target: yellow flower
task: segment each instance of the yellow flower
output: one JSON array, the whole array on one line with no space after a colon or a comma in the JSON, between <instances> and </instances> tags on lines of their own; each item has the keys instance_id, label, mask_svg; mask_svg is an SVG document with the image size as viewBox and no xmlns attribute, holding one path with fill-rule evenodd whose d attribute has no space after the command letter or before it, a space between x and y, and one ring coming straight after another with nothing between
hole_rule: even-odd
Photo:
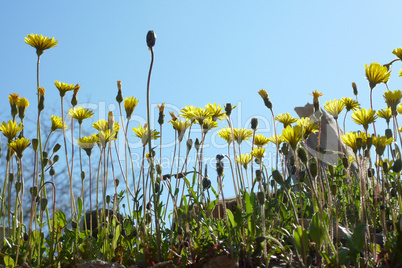
<instances>
[{"instance_id":1,"label":"yellow flower","mask_svg":"<svg viewBox=\"0 0 402 268\"><path fill-rule=\"evenodd\" d=\"M110 130L111 129L106 129L105 131L101 131L97 134L98 143L104 148L105 148L107 143L111 141L116 140L116 134L115 132Z\"/></svg>"},{"instance_id":2,"label":"yellow flower","mask_svg":"<svg viewBox=\"0 0 402 268\"><path fill-rule=\"evenodd\" d=\"M307 139L310 134L318 132L318 124L314 122L314 120L310 118L306 117L302 117L297 121L297 125L300 127L301 127L303 134L303 138L306 139Z\"/></svg>"},{"instance_id":3,"label":"yellow flower","mask_svg":"<svg viewBox=\"0 0 402 268\"><path fill-rule=\"evenodd\" d=\"M275 144L275 146L277 142L278 144L277 146L279 147L284 140L282 136L282 135L277 134L275 138L275 135L270 136L268 139L268 141Z\"/></svg>"},{"instance_id":4,"label":"yellow flower","mask_svg":"<svg viewBox=\"0 0 402 268\"><path fill-rule=\"evenodd\" d=\"M376 113L378 117L383 118L386 120L387 124L389 124L390 120L392 117L392 113L391 108L387 107L386 108L378 111Z\"/></svg>"},{"instance_id":5,"label":"yellow flower","mask_svg":"<svg viewBox=\"0 0 402 268\"><path fill-rule=\"evenodd\" d=\"M58 129L63 129L63 125L66 130L68 128L65 123L63 124L62 119L60 117L53 115L51 115L51 120L52 124L51 128L51 132L53 132Z\"/></svg>"},{"instance_id":6,"label":"yellow flower","mask_svg":"<svg viewBox=\"0 0 402 268\"><path fill-rule=\"evenodd\" d=\"M360 125L363 125L364 129L367 130L369 124L374 123L377 118L375 111L373 111L370 107L369 111L363 108L361 110L357 110L353 112L352 116L351 116L354 122Z\"/></svg>"},{"instance_id":7,"label":"yellow flower","mask_svg":"<svg viewBox=\"0 0 402 268\"><path fill-rule=\"evenodd\" d=\"M275 120L282 123L284 128L285 128L293 123L297 122L297 118L295 118L288 113L283 113L285 114L279 114L279 115L275 117Z\"/></svg>"},{"instance_id":8,"label":"yellow flower","mask_svg":"<svg viewBox=\"0 0 402 268\"><path fill-rule=\"evenodd\" d=\"M397 108L397 112L400 114L402 114L402 103L400 104L399 104Z\"/></svg>"},{"instance_id":9,"label":"yellow flower","mask_svg":"<svg viewBox=\"0 0 402 268\"><path fill-rule=\"evenodd\" d=\"M374 63L370 63L370 64L367 68L367 64L365 64L365 71L366 77L369 82L370 88L373 89L377 84L382 83L386 83L391 75L391 71L388 72L388 71L387 67L379 64L380 63L375 62Z\"/></svg>"},{"instance_id":10,"label":"yellow flower","mask_svg":"<svg viewBox=\"0 0 402 268\"><path fill-rule=\"evenodd\" d=\"M203 108L196 108L196 109L192 111L193 115L194 115L193 119L197 121L200 125L203 125L203 121L211 117L211 112Z\"/></svg>"},{"instance_id":11,"label":"yellow flower","mask_svg":"<svg viewBox=\"0 0 402 268\"><path fill-rule=\"evenodd\" d=\"M23 125L21 122L18 126L16 121L11 121L10 119L7 124L4 122L2 123L0 127L0 131L2 131L4 136L7 137L7 138L9 142L16 137L19 132L23 129Z\"/></svg>"},{"instance_id":12,"label":"yellow flower","mask_svg":"<svg viewBox=\"0 0 402 268\"><path fill-rule=\"evenodd\" d=\"M298 125L293 127L289 126L283 130L282 135L283 138L286 142L290 143L289 144L292 148L295 151L298 144L302 139L302 128Z\"/></svg>"},{"instance_id":13,"label":"yellow flower","mask_svg":"<svg viewBox=\"0 0 402 268\"><path fill-rule=\"evenodd\" d=\"M402 48L397 48L393 50L392 53L397 56L401 61L402 59Z\"/></svg>"},{"instance_id":14,"label":"yellow flower","mask_svg":"<svg viewBox=\"0 0 402 268\"><path fill-rule=\"evenodd\" d=\"M231 143L233 139L232 140L232 135L231 128L227 127L223 128L218 131L218 136L225 140L227 143Z\"/></svg>"},{"instance_id":15,"label":"yellow flower","mask_svg":"<svg viewBox=\"0 0 402 268\"><path fill-rule=\"evenodd\" d=\"M90 156L92 148L98 143L99 139L97 135L96 134L86 137L82 137L77 140L79 146L86 151L87 155Z\"/></svg>"},{"instance_id":16,"label":"yellow flower","mask_svg":"<svg viewBox=\"0 0 402 268\"><path fill-rule=\"evenodd\" d=\"M373 144L376 148L376 153L381 156L382 155L384 151L386 146L392 144L392 142L395 140L392 138L387 138L386 136L382 136L378 135L377 136L373 136Z\"/></svg>"},{"instance_id":17,"label":"yellow flower","mask_svg":"<svg viewBox=\"0 0 402 268\"><path fill-rule=\"evenodd\" d=\"M188 106L188 105L186 106L180 110L180 116L181 116L186 119L193 121L194 121L194 113L193 113L197 108L193 106Z\"/></svg>"},{"instance_id":18,"label":"yellow flower","mask_svg":"<svg viewBox=\"0 0 402 268\"><path fill-rule=\"evenodd\" d=\"M82 124L83 120L88 118L93 117L94 112L90 110L82 107L75 107L70 109L69 110L68 115L72 118L76 119L80 125Z\"/></svg>"},{"instance_id":19,"label":"yellow flower","mask_svg":"<svg viewBox=\"0 0 402 268\"><path fill-rule=\"evenodd\" d=\"M173 125L173 128L177 131L178 135L178 138L180 142L181 142L183 138L187 128L188 128L191 126L191 122L186 120L175 120L177 121L172 120L168 122Z\"/></svg>"},{"instance_id":20,"label":"yellow flower","mask_svg":"<svg viewBox=\"0 0 402 268\"><path fill-rule=\"evenodd\" d=\"M402 68L399 72L399 77L402 77Z\"/></svg>"},{"instance_id":21,"label":"yellow flower","mask_svg":"<svg viewBox=\"0 0 402 268\"><path fill-rule=\"evenodd\" d=\"M245 140L249 140L249 139L252 135L252 131L248 129L240 128L234 128L233 131L235 141L237 141L239 145L240 144Z\"/></svg>"},{"instance_id":22,"label":"yellow flower","mask_svg":"<svg viewBox=\"0 0 402 268\"><path fill-rule=\"evenodd\" d=\"M341 101L342 101L344 105L346 110L349 111L351 110L354 111L360 108L360 104L356 101L349 97L342 97Z\"/></svg>"},{"instance_id":23,"label":"yellow flower","mask_svg":"<svg viewBox=\"0 0 402 268\"><path fill-rule=\"evenodd\" d=\"M35 48L36 48L36 52L39 57L43 52L45 50L50 48L55 47L58 45L58 40L54 40L56 39L54 37L50 38L35 34L31 34L26 36L25 39L25 43Z\"/></svg>"},{"instance_id":24,"label":"yellow flower","mask_svg":"<svg viewBox=\"0 0 402 268\"><path fill-rule=\"evenodd\" d=\"M19 116L22 120L25 116L26 109L27 109L29 105L29 101L26 98L22 97L23 98L19 98L17 102L17 105Z\"/></svg>"},{"instance_id":25,"label":"yellow flower","mask_svg":"<svg viewBox=\"0 0 402 268\"><path fill-rule=\"evenodd\" d=\"M13 93L11 93L8 98L9 98L9 101L10 105L14 105L14 104L16 105L19 99L19 94Z\"/></svg>"},{"instance_id":26,"label":"yellow flower","mask_svg":"<svg viewBox=\"0 0 402 268\"><path fill-rule=\"evenodd\" d=\"M140 124L138 128L134 128L132 129L136 135L138 137L142 139L143 146L145 146L148 142L149 139L148 134L148 128L147 124L144 124L144 129ZM151 130L151 139L154 140L155 140L160 137L159 134L160 134L159 132L155 130Z\"/></svg>"},{"instance_id":27,"label":"yellow flower","mask_svg":"<svg viewBox=\"0 0 402 268\"><path fill-rule=\"evenodd\" d=\"M253 156L260 161L261 161L261 160L264 156L265 152L265 148L259 147L254 147L251 153L252 157Z\"/></svg>"},{"instance_id":28,"label":"yellow flower","mask_svg":"<svg viewBox=\"0 0 402 268\"><path fill-rule=\"evenodd\" d=\"M217 107L216 103L212 104L210 104L210 103L206 105L205 108L210 114L210 117L211 115L213 121L217 121L218 119L222 121L222 120L226 118L226 115L224 111L223 110L224 108L219 105Z\"/></svg>"},{"instance_id":29,"label":"yellow flower","mask_svg":"<svg viewBox=\"0 0 402 268\"><path fill-rule=\"evenodd\" d=\"M392 114L392 115L396 116L397 114L397 106L400 102L402 98L402 91L400 90L394 90L394 92L393 92L389 90L387 91L385 91L383 96L387 105L391 108Z\"/></svg>"},{"instance_id":30,"label":"yellow flower","mask_svg":"<svg viewBox=\"0 0 402 268\"><path fill-rule=\"evenodd\" d=\"M247 169L248 164L251 162L252 158L251 154L242 154L242 155L237 157L236 160L236 161L242 165L243 165L244 169Z\"/></svg>"},{"instance_id":31,"label":"yellow flower","mask_svg":"<svg viewBox=\"0 0 402 268\"><path fill-rule=\"evenodd\" d=\"M12 142L8 143L8 147L14 152L16 153L18 158L21 159L23 155L24 150L30 145L30 140L25 138L26 137L21 137L23 138L19 138Z\"/></svg>"},{"instance_id":32,"label":"yellow flower","mask_svg":"<svg viewBox=\"0 0 402 268\"><path fill-rule=\"evenodd\" d=\"M321 93L316 90L314 91L309 95L312 95L313 97L313 101L314 105L316 102L318 105L319 101L319 97L323 96L323 93Z\"/></svg>"},{"instance_id":33,"label":"yellow flower","mask_svg":"<svg viewBox=\"0 0 402 268\"><path fill-rule=\"evenodd\" d=\"M266 137L261 134L256 134L258 135L255 135L254 139L254 143L257 147L261 147L267 145L270 141L270 139Z\"/></svg>"},{"instance_id":34,"label":"yellow flower","mask_svg":"<svg viewBox=\"0 0 402 268\"><path fill-rule=\"evenodd\" d=\"M204 120L202 125L203 133L206 134L213 128L214 128L218 127L218 123L217 122L212 120L212 118L208 118Z\"/></svg>"},{"instance_id":35,"label":"yellow flower","mask_svg":"<svg viewBox=\"0 0 402 268\"><path fill-rule=\"evenodd\" d=\"M341 136L341 138L345 145L349 146L353 151L356 155L358 149L356 139L357 141L358 135L356 132L349 132Z\"/></svg>"},{"instance_id":36,"label":"yellow flower","mask_svg":"<svg viewBox=\"0 0 402 268\"><path fill-rule=\"evenodd\" d=\"M109 129L108 121L104 120L105 119L101 119L96 122L92 124L92 128L93 127L97 130L101 132L101 131L105 132L108 128ZM120 127L118 123L116 122L114 122L113 127L113 131L116 135L119 130Z\"/></svg>"},{"instance_id":37,"label":"yellow flower","mask_svg":"<svg viewBox=\"0 0 402 268\"><path fill-rule=\"evenodd\" d=\"M124 101L124 106L126 113L126 118L129 120L131 117L133 112L137 105L139 101L139 100L133 97L129 97L129 98L126 97Z\"/></svg>"},{"instance_id":38,"label":"yellow flower","mask_svg":"<svg viewBox=\"0 0 402 268\"><path fill-rule=\"evenodd\" d=\"M64 83L57 81L54 82L54 83L56 87L59 91L61 97L64 97L67 91L73 91L80 88L80 86L79 84L73 85L75 84L70 84Z\"/></svg>"},{"instance_id":39,"label":"yellow flower","mask_svg":"<svg viewBox=\"0 0 402 268\"><path fill-rule=\"evenodd\" d=\"M344 103L340 100L335 99L330 101L325 102L324 107L325 110L334 117L335 120L337 120L339 116L339 114L343 111L344 107Z\"/></svg>"}]
</instances>

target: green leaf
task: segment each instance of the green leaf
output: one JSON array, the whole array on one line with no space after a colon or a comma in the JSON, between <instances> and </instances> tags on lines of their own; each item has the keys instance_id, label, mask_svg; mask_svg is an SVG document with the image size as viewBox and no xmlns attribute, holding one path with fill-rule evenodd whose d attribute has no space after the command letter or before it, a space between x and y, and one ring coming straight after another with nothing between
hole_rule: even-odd
<instances>
[{"instance_id":1,"label":"green leaf","mask_svg":"<svg viewBox=\"0 0 402 268\"><path fill-rule=\"evenodd\" d=\"M5 262L7 268L12 267L16 266L15 265L14 261L11 257L6 255L4 258L4 262Z\"/></svg>"},{"instance_id":2,"label":"green leaf","mask_svg":"<svg viewBox=\"0 0 402 268\"><path fill-rule=\"evenodd\" d=\"M306 230L303 230L301 226L298 226L293 232L293 236L297 249L299 253L302 253L302 248L303 246L306 251L308 248L308 241L309 243L308 235Z\"/></svg>"},{"instance_id":3,"label":"green leaf","mask_svg":"<svg viewBox=\"0 0 402 268\"><path fill-rule=\"evenodd\" d=\"M83 209L83 205L81 197L78 197L77 201L78 211L78 220L79 220L82 214L81 214Z\"/></svg>"},{"instance_id":4,"label":"green leaf","mask_svg":"<svg viewBox=\"0 0 402 268\"><path fill-rule=\"evenodd\" d=\"M248 214L252 214L254 212L251 200L250 199L250 195L247 191L244 196L244 201L246 209L246 213Z\"/></svg>"},{"instance_id":5,"label":"green leaf","mask_svg":"<svg viewBox=\"0 0 402 268\"><path fill-rule=\"evenodd\" d=\"M355 228L351 238L356 250L358 251L362 251L363 250L364 242L364 234L366 229L366 225L365 224L361 224L363 225L360 225Z\"/></svg>"},{"instance_id":6,"label":"green leaf","mask_svg":"<svg viewBox=\"0 0 402 268\"><path fill-rule=\"evenodd\" d=\"M311 239L316 243L317 247L319 250L323 242L325 234L325 230L324 225L321 221L318 212L313 217L310 225L309 232ZM327 215L325 212L321 212L325 214L324 215L325 220L328 219Z\"/></svg>"},{"instance_id":7,"label":"green leaf","mask_svg":"<svg viewBox=\"0 0 402 268\"><path fill-rule=\"evenodd\" d=\"M237 225L237 223L235 222L233 214L231 210L227 209L226 208L226 212L230 223L231 223L232 227L236 227Z\"/></svg>"}]
</instances>

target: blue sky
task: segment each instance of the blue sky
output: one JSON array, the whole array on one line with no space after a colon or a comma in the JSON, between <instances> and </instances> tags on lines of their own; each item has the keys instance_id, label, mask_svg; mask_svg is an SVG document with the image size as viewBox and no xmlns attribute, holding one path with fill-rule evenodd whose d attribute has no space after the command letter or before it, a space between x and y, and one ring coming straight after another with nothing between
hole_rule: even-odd
<instances>
[{"instance_id":1,"label":"blue sky","mask_svg":"<svg viewBox=\"0 0 402 268\"><path fill-rule=\"evenodd\" d=\"M271 122L269 114L257 92L261 88L266 89L272 102L275 114L289 112L295 117L294 107L304 105L312 100L311 92L316 89L324 94L320 103L336 98L353 97L351 83L356 82L359 89L359 99L363 107L369 108L369 87L364 75L364 64L374 62L387 63L395 58L391 50L402 46L400 11L402 7L401 1L192 1L3 1L0 5L0 32L3 40L0 44L1 59L0 70L1 91L0 104L7 113L2 113L2 121L8 120L8 93L18 93L31 101L29 111L36 112L36 56L34 48L24 44L24 37L31 33L54 37L59 40L59 46L46 51L41 58L40 83L46 90L46 107L59 108L59 96L53 82L80 83L79 102L94 104L96 117L104 118L108 108L113 109L117 90L115 81L122 80L124 97L134 96L140 100L135 112L137 116L130 126L135 128L146 116L146 85L150 54L146 46L145 37L148 30L154 30L157 36L155 51L155 61L151 85L151 102L155 104L163 102L179 108L188 105L203 106L209 103L224 104L228 102L239 105L235 120L235 127L248 127L247 122L253 116L265 117ZM374 109L385 108L382 96L385 87L381 85L374 90ZM401 67L399 61L393 65L393 74L390 80L390 89L400 89L400 79L397 73ZM220 151L212 148L207 154L212 157ZM272 128L263 133L272 136ZM166 112L166 121L171 119ZM220 123L221 128L227 123Z\"/></svg>"}]
</instances>

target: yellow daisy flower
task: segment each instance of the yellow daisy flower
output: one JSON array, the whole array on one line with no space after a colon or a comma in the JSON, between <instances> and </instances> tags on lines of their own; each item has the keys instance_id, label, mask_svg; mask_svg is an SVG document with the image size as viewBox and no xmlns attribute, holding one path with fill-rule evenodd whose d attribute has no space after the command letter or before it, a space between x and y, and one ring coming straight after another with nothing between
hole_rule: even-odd
<instances>
[{"instance_id":1,"label":"yellow daisy flower","mask_svg":"<svg viewBox=\"0 0 402 268\"><path fill-rule=\"evenodd\" d=\"M24 150L30 145L30 140L25 138L26 137L21 137L23 138L19 138L12 142L8 143L8 147L14 152L15 152L18 158L21 159L23 155Z\"/></svg>"},{"instance_id":2,"label":"yellow daisy flower","mask_svg":"<svg viewBox=\"0 0 402 268\"><path fill-rule=\"evenodd\" d=\"M292 147L293 151L295 151L298 144L302 139L302 128L298 125L293 127L289 126L283 130L282 135L283 139Z\"/></svg>"},{"instance_id":3,"label":"yellow daisy flower","mask_svg":"<svg viewBox=\"0 0 402 268\"><path fill-rule=\"evenodd\" d=\"M397 106L400 102L402 98L402 91L400 90L394 90L394 92L393 92L389 90L387 91L385 91L383 96L387 105L391 108L392 113L395 117L397 114Z\"/></svg>"},{"instance_id":4,"label":"yellow daisy flower","mask_svg":"<svg viewBox=\"0 0 402 268\"><path fill-rule=\"evenodd\" d=\"M175 120L177 121L172 120L168 122L173 125L173 128L177 131L178 135L178 138L180 142L181 142L183 138L187 128L188 128L191 126L191 122L186 120Z\"/></svg>"},{"instance_id":5,"label":"yellow daisy flower","mask_svg":"<svg viewBox=\"0 0 402 268\"><path fill-rule=\"evenodd\" d=\"M52 124L51 128L51 132L53 132L58 129L63 129L63 126L65 130L66 129L68 128L65 123L63 125L62 119L60 117L53 115L51 115L51 120Z\"/></svg>"},{"instance_id":6,"label":"yellow daisy flower","mask_svg":"<svg viewBox=\"0 0 402 268\"><path fill-rule=\"evenodd\" d=\"M55 47L58 45L58 40L54 40L56 39L54 37L50 38L35 34L31 34L26 36L25 39L25 43L35 48L36 48L36 52L39 57L42 53L43 55L43 51L50 48Z\"/></svg>"},{"instance_id":7,"label":"yellow daisy flower","mask_svg":"<svg viewBox=\"0 0 402 268\"><path fill-rule=\"evenodd\" d=\"M318 123L315 123L313 119L306 117L302 117L297 121L297 125L300 127L301 127L303 134L303 138L306 139L307 139L310 134L318 132Z\"/></svg>"},{"instance_id":8,"label":"yellow daisy flower","mask_svg":"<svg viewBox=\"0 0 402 268\"><path fill-rule=\"evenodd\" d=\"M240 144L245 140L249 140L249 139L252 135L252 131L248 129L240 128L234 128L233 131L235 141L237 141L239 145Z\"/></svg>"},{"instance_id":9,"label":"yellow daisy flower","mask_svg":"<svg viewBox=\"0 0 402 268\"><path fill-rule=\"evenodd\" d=\"M367 130L369 124L374 123L377 118L375 111L373 111L370 107L369 111L363 108L362 109L354 111L351 117L356 124L363 125L364 129Z\"/></svg>"},{"instance_id":10,"label":"yellow daisy flower","mask_svg":"<svg viewBox=\"0 0 402 268\"><path fill-rule=\"evenodd\" d=\"M196 109L192 111L193 115L195 116L192 118L198 122L198 124L203 125L203 121L211 117L211 112L203 108L196 108Z\"/></svg>"},{"instance_id":11,"label":"yellow daisy flower","mask_svg":"<svg viewBox=\"0 0 402 268\"><path fill-rule=\"evenodd\" d=\"M284 128L285 128L289 125L293 124L293 123L297 122L297 118L295 118L288 113L283 113L285 114L279 114L279 115L275 117L275 120L282 123Z\"/></svg>"},{"instance_id":12,"label":"yellow daisy flower","mask_svg":"<svg viewBox=\"0 0 402 268\"><path fill-rule=\"evenodd\" d=\"M231 143L233 139L232 140L232 135L231 128L227 127L225 127L221 129L218 132L218 136L225 140L227 143Z\"/></svg>"},{"instance_id":13,"label":"yellow daisy flower","mask_svg":"<svg viewBox=\"0 0 402 268\"><path fill-rule=\"evenodd\" d=\"M356 101L349 97L342 97L341 101L342 101L344 105L346 110L349 111L351 110L354 111L360 108L360 104Z\"/></svg>"},{"instance_id":14,"label":"yellow daisy flower","mask_svg":"<svg viewBox=\"0 0 402 268\"><path fill-rule=\"evenodd\" d=\"M278 141L278 147L280 146L283 141L284 143L284 139L283 139L282 135L277 134L275 138L275 135L270 136L268 139L268 141L275 144L275 146Z\"/></svg>"},{"instance_id":15,"label":"yellow daisy flower","mask_svg":"<svg viewBox=\"0 0 402 268\"><path fill-rule=\"evenodd\" d=\"M350 147L356 155L358 149L357 144L357 139L359 135L355 132L349 132L341 136L341 138L345 145Z\"/></svg>"},{"instance_id":16,"label":"yellow daisy flower","mask_svg":"<svg viewBox=\"0 0 402 268\"><path fill-rule=\"evenodd\" d=\"M262 147L266 145L270 142L270 139L266 137L261 134L257 134L256 136L255 134L254 140L254 144L258 147Z\"/></svg>"},{"instance_id":17,"label":"yellow daisy flower","mask_svg":"<svg viewBox=\"0 0 402 268\"><path fill-rule=\"evenodd\" d=\"M376 112L377 116L386 120L387 125L389 124L390 120L392 117L392 112L390 107L386 107L385 109L380 110Z\"/></svg>"},{"instance_id":18,"label":"yellow daisy flower","mask_svg":"<svg viewBox=\"0 0 402 268\"><path fill-rule=\"evenodd\" d=\"M106 129L105 131L101 131L97 134L98 144L99 144L104 148L105 148L107 143L111 141L116 140L116 134L115 132L110 130L111 129Z\"/></svg>"},{"instance_id":19,"label":"yellow daisy flower","mask_svg":"<svg viewBox=\"0 0 402 268\"><path fill-rule=\"evenodd\" d=\"M22 120L25 116L26 109L29 107L29 102L26 98L22 97L23 98L19 98L17 102L17 105L19 116Z\"/></svg>"},{"instance_id":20,"label":"yellow daisy flower","mask_svg":"<svg viewBox=\"0 0 402 268\"><path fill-rule=\"evenodd\" d=\"M139 101L139 100L133 97L126 97L124 101L124 106L126 113L126 118L129 120L131 117L133 112L137 105ZM164 105L163 106L164 108Z\"/></svg>"},{"instance_id":21,"label":"yellow daisy flower","mask_svg":"<svg viewBox=\"0 0 402 268\"><path fill-rule=\"evenodd\" d=\"M217 122L212 120L212 118L208 118L204 120L203 119L202 130L203 128L203 133L206 134L213 128L214 128L218 127L218 123Z\"/></svg>"},{"instance_id":22,"label":"yellow daisy flower","mask_svg":"<svg viewBox=\"0 0 402 268\"><path fill-rule=\"evenodd\" d=\"M73 91L80 88L80 86L79 84L73 85L75 84L70 84L64 83L57 81L54 82L54 83L56 87L59 91L61 97L64 97L67 91Z\"/></svg>"},{"instance_id":23,"label":"yellow daisy flower","mask_svg":"<svg viewBox=\"0 0 402 268\"><path fill-rule=\"evenodd\" d=\"M252 157L253 156L260 161L261 161L265 154L265 148L259 147L254 147L251 153Z\"/></svg>"},{"instance_id":24,"label":"yellow daisy flower","mask_svg":"<svg viewBox=\"0 0 402 268\"><path fill-rule=\"evenodd\" d=\"M205 108L210 114L210 117L211 115L213 121L217 121L218 119L222 121L224 119L226 119L226 113L222 110L224 110L224 107L219 106L221 105L216 105L216 103L212 104L211 105L210 103L206 105Z\"/></svg>"},{"instance_id":25,"label":"yellow daisy flower","mask_svg":"<svg viewBox=\"0 0 402 268\"><path fill-rule=\"evenodd\" d=\"M76 119L80 125L82 124L83 120L88 118L93 117L94 112L90 110L82 107L75 107L70 109L69 110L68 115L72 118Z\"/></svg>"},{"instance_id":26,"label":"yellow daisy flower","mask_svg":"<svg viewBox=\"0 0 402 268\"><path fill-rule=\"evenodd\" d=\"M194 117L195 116L193 112L197 109L197 108L193 106L188 106L188 105L186 106L180 110L180 116L193 122L195 120Z\"/></svg>"},{"instance_id":27,"label":"yellow daisy flower","mask_svg":"<svg viewBox=\"0 0 402 268\"><path fill-rule=\"evenodd\" d=\"M335 120L337 120L339 116L339 114L343 111L344 107L344 103L340 100L335 99L330 101L325 102L324 107L325 110L334 117Z\"/></svg>"},{"instance_id":28,"label":"yellow daisy flower","mask_svg":"<svg viewBox=\"0 0 402 268\"><path fill-rule=\"evenodd\" d=\"M96 134L86 137L82 137L77 140L79 146L86 151L87 155L89 156L91 155L91 151L94 146L98 143L99 139L97 135Z\"/></svg>"},{"instance_id":29,"label":"yellow daisy flower","mask_svg":"<svg viewBox=\"0 0 402 268\"><path fill-rule=\"evenodd\" d=\"M376 62L372 63L370 63L370 65L365 64L365 71L366 77L369 82L370 88L373 89L377 84L382 83L386 83L391 75L391 71L388 71L387 67L380 64Z\"/></svg>"},{"instance_id":30,"label":"yellow daisy flower","mask_svg":"<svg viewBox=\"0 0 402 268\"><path fill-rule=\"evenodd\" d=\"M9 142L16 137L19 132L23 129L23 124L21 123L17 125L17 122L15 121L11 121L11 120L7 123L3 122L0 127L0 131L4 133L2 134L7 138Z\"/></svg>"},{"instance_id":31,"label":"yellow daisy flower","mask_svg":"<svg viewBox=\"0 0 402 268\"><path fill-rule=\"evenodd\" d=\"M402 48L397 48L393 50L392 53L397 56L401 61L402 59Z\"/></svg>"},{"instance_id":32,"label":"yellow daisy flower","mask_svg":"<svg viewBox=\"0 0 402 268\"><path fill-rule=\"evenodd\" d=\"M312 95L313 97L313 101L314 107L316 111L319 110L319 97L323 96L323 93L321 93L316 90L314 91L309 95Z\"/></svg>"},{"instance_id":33,"label":"yellow daisy flower","mask_svg":"<svg viewBox=\"0 0 402 268\"><path fill-rule=\"evenodd\" d=\"M377 136L373 136L373 145L374 145L376 149L376 153L381 156L383 154L386 147L388 145L393 144L391 143L395 140L392 138L387 138L386 136L382 136L378 135Z\"/></svg>"},{"instance_id":34,"label":"yellow daisy flower","mask_svg":"<svg viewBox=\"0 0 402 268\"><path fill-rule=\"evenodd\" d=\"M245 169L247 169L248 164L251 162L252 158L251 154L242 154L241 156L237 156L236 161L241 164L244 168Z\"/></svg>"},{"instance_id":35,"label":"yellow daisy flower","mask_svg":"<svg viewBox=\"0 0 402 268\"><path fill-rule=\"evenodd\" d=\"M142 139L143 146L145 146L148 142L149 139L148 134L148 128L147 124L144 124L144 129L140 124L138 128L134 128L132 129L136 135L138 137ZM151 130L151 139L154 140L155 140L160 137L159 134L160 134L159 132L155 130Z\"/></svg>"}]
</instances>

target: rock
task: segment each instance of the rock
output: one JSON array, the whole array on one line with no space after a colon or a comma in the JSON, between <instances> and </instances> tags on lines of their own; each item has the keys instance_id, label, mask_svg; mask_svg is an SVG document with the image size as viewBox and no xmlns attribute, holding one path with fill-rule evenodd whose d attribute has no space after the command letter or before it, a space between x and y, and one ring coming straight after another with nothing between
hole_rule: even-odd
<instances>
[{"instance_id":1,"label":"rock","mask_svg":"<svg viewBox=\"0 0 402 268\"><path fill-rule=\"evenodd\" d=\"M176 265L174 265L172 260L167 261L158 263L157 264L152 267L154 268L176 268Z\"/></svg>"},{"instance_id":2,"label":"rock","mask_svg":"<svg viewBox=\"0 0 402 268\"><path fill-rule=\"evenodd\" d=\"M344 134L341 128L336 123L335 119L330 115L322 111L316 112L314 114L314 104L307 103L304 107L295 107L294 111L295 110L299 117L308 117L312 119L318 124L319 113L322 113L321 120L321 126L320 145L318 149L318 132L314 134L310 134L307 140L307 150L311 155L315 156L319 156L320 161L325 164L338 165L338 158L342 156L342 151L348 155L355 157L352 149L347 146L342 142L340 144L341 138L339 137ZM351 164L352 171L357 169L356 163ZM339 136L338 133L338 128L339 130Z\"/></svg>"}]
</instances>

